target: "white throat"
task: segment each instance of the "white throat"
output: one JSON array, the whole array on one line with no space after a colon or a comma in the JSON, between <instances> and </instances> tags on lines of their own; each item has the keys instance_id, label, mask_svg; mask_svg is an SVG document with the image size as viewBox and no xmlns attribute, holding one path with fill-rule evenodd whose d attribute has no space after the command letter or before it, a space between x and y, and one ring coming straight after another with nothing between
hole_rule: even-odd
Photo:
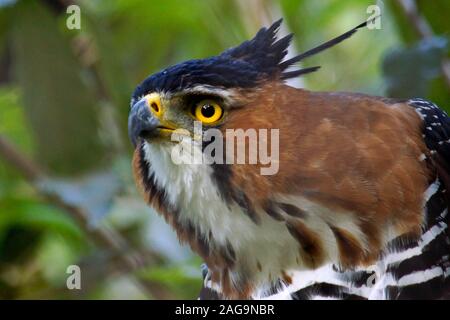
<instances>
[{"instance_id":1,"label":"white throat","mask_svg":"<svg viewBox=\"0 0 450 320\"><path fill-rule=\"evenodd\" d=\"M236 254L237 268L229 274L233 277L239 277L240 270L255 270L253 277L258 277L257 283L266 284L270 274L275 277L288 266L298 266L294 252L298 252L298 242L287 232L284 224L271 218L265 214L261 215L261 223L257 225L249 218L237 204L228 204L223 200L215 183L212 178L212 167L205 164L175 164L171 158L171 144L154 144L144 143L145 160L150 164L149 174L154 176L154 182L159 188L164 189L167 196L167 201L179 210L179 223L184 224L190 223L194 225L208 243L212 241L221 246L231 245ZM262 266L262 271L257 273L258 265Z\"/></svg>"}]
</instances>

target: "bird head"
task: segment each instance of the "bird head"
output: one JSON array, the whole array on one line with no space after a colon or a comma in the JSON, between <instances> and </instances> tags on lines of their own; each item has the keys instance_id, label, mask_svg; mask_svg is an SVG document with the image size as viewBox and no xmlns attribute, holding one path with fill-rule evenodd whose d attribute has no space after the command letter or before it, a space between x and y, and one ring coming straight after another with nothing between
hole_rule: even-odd
<instances>
[{"instance_id":1,"label":"bird head","mask_svg":"<svg viewBox=\"0 0 450 320\"><path fill-rule=\"evenodd\" d=\"M264 93L263 87L268 84L281 83L285 80L303 74L315 71L318 67L308 68L286 72L287 68L298 59L281 62L287 53L287 49L292 38L291 34L277 40L276 34L281 23L280 19L268 28L262 28L251 41L246 41L237 47L229 49L217 56L204 59L191 60L167 68L148 77L135 89L131 101L131 110L129 120L129 136L135 146L139 138L155 142L170 138L170 133L177 129L184 129L193 135L194 121L198 121L206 128L226 126L230 115L241 112L244 107Z\"/></svg>"}]
</instances>

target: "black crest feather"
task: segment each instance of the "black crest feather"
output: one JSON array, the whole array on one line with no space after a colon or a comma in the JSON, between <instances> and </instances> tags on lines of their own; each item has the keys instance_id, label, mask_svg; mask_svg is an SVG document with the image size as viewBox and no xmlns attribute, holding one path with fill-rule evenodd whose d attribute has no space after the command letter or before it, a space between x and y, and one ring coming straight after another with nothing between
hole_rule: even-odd
<instances>
[{"instance_id":1,"label":"black crest feather","mask_svg":"<svg viewBox=\"0 0 450 320\"><path fill-rule=\"evenodd\" d=\"M276 73L279 70L278 65L281 60L286 56L293 34L290 34L278 40L277 39L277 33L282 22L281 18L268 28L261 28L252 40L247 41L236 47L230 49L222 53L221 56L244 61L252 65L261 70L264 70L268 75Z\"/></svg>"},{"instance_id":2,"label":"black crest feather","mask_svg":"<svg viewBox=\"0 0 450 320\"><path fill-rule=\"evenodd\" d=\"M244 60L260 68L265 68L271 74L276 73L282 79L287 79L295 77L318 70L321 67L317 66L288 72L284 71L299 61L300 61L336 45L352 36L359 29L367 26L368 22L373 21L379 17L374 18L364 22L343 34L305 52L295 56L287 60L282 61L286 55L288 48L293 37L292 33L278 40L276 38L277 33L282 22L282 19L275 22L268 28L261 28L253 39L243 43L239 46L226 51L221 55L227 55L233 58Z\"/></svg>"},{"instance_id":3,"label":"black crest feather","mask_svg":"<svg viewBox=\"0 0 450 320\"><path fill-rule=\"evenodd\" d=\"M371 20L363 22L354 28L341 35L303 53L284 61L293 35L291 34L277 40L277 34L283 19L274 22L269 28L264 27L259 30L253 39L244 42L238 46L227 50L217 56L204 59L189 60L168 68L145 79L135 90L132 102L141 96L149 92L158 91L174 92L200 85L206 85L225 88L249 88L254 87L264 81L271 80L284 80L319 70L320 66L309 67L302 69L285 71L298 62L333 46L352 36L357 30L366 26L368 22L379 18L375 17Z\"/></svg>"}]
</instances>

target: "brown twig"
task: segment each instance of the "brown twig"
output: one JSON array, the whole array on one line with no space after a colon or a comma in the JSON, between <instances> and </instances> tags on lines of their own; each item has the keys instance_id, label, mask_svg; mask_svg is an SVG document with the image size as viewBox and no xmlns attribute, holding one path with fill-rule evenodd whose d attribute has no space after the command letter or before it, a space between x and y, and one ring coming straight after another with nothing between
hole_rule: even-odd
<instances>
[{"instance_id":1,"label":"brown twig","mask_svg":"<svg viewBox=\"0 0 450 320\"><path fill-rule=\"evenodd\" d=\"M120 264L122 271L132 273L138 269L160 260L159 256L155 254L149 255L148 253L145 258L140 254L129 246L124 238L118 233L112 229L105 226L100 226L93 228L89 223L87 213L81 208L67 203L56 194L51 193L40 185L40 181L45 180L45 175L38 165L16 149L14 145L3 136L0 135L0 156L25 177L28 182L35 187L39 194L51 204L63 210L69 214L94 243L109 251L116 257ZM135 278L136 283L145 293L156 298L165 298L169 294L155 284Z\"/></svg>"},{"instance_id":2,"label":"brown twig","mask_svg":"<svg viewBox=\"0 0 450 320\"><path fill-rule=\"evenodd\" d=\"M421 39L431 38L434 34L432 29L425 18L419 13L415 0L395 0L401 10L404 16L406 17L417 34ZM441 63L441 71L444 77L446 84L450 89L450 62L448 58L444 58Z\"/></svg>"},{"instance_id":3,"label":"brown twig","mask_svg":"<svg viewBox=\"0 0 450 320\"><path fill-rule=\"evenodd\" d=\"M29 160L24 156L18 153L15 147L4 137L0 135L0 153L7 162L14 165L16 168L20 168L22 175L28 180L34 182L39 179L41 175L40 170L34 163Z\"/></svg>"}]
</instances>

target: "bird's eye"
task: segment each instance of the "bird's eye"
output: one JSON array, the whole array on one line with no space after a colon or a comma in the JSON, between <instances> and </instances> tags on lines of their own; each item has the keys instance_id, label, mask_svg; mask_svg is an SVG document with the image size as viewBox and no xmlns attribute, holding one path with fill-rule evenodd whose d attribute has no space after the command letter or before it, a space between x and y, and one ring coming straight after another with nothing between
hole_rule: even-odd
<instances>
[{"instance_id":1,"label":"bird's eye","mask_svg":"<svg viewBox=\"0 0 450 320\"><path fill-rule=\"evenodd\" d=\"M223 110L220 105L213 101L209 100L203 100L196 104L195 105L193 112L194 116L199 120L204 123L209 124L213 123L217 121L221 118L223 114Z\"/></svg>"}]
</instances>

